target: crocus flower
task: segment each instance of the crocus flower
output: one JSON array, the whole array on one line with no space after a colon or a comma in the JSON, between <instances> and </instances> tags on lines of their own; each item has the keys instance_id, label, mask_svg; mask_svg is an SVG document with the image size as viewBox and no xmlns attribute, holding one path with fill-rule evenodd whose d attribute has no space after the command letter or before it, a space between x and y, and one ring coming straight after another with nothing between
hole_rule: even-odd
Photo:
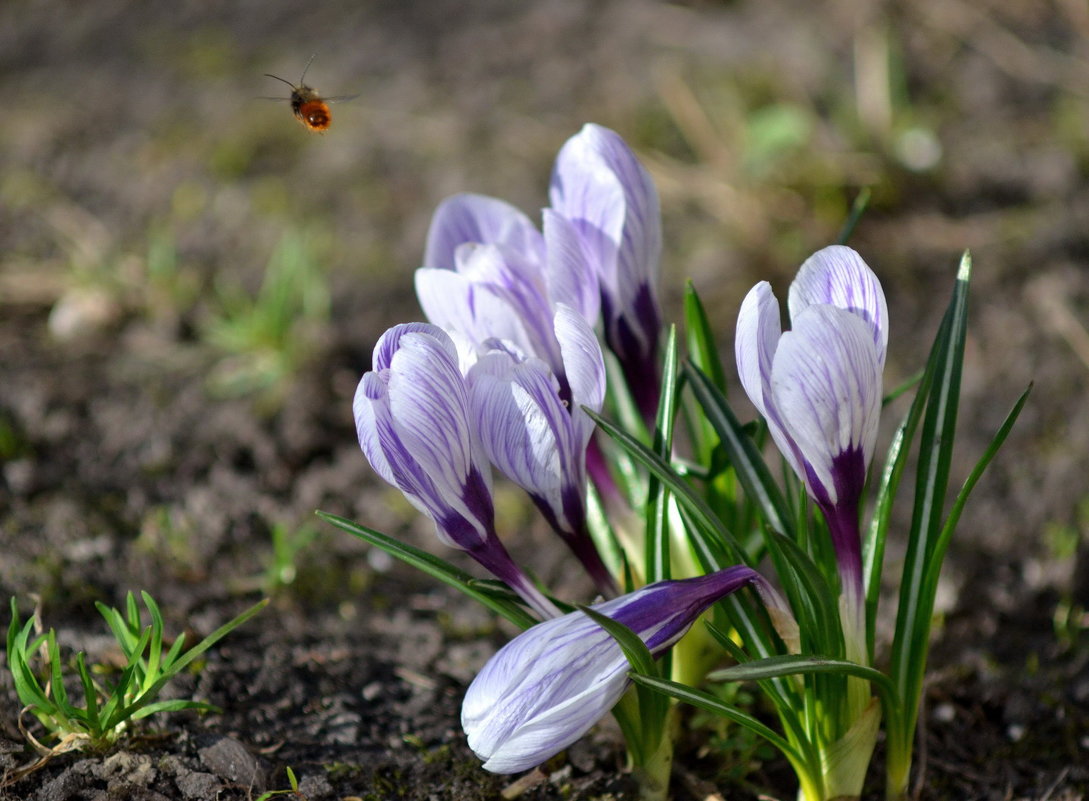
<instances>
[{"instance_id":1,"label":"crocus flower","mask_svg":"<svg viewBox=\"0 0 1089 801\"><path fill-rule=\"evenodd\" d=\"M455 254L459 246L466 243L500 245L522 255L526 260L539 265L544 263L544 243L540 233L529 218L518 209L502 200L477 194L463 193L448 198L441 203L434 213L428 234L423 267L456 271Z\"/></svg>"},{"instance_id":2,"label":"crocus flower","mask_svg":"<svg viewBox=\"0 0 1089 801\"><path fill-rule=\"evenodd\" d=\"M569 306L559 304L553 325L569 381L570 401L562 397L560 384L551 370L541 359L518 352L507 343L491 340L488 349L468 372L473 421L489 460L506 476L524 489L583 564L603 594L614 595L618 589L588 534L586 516L586 450L595 425L582 406L599 411L605 396L605 368L600 346L589 324Z\"/></svg>"},{"instance_id":3,"label":"crocus flower","mask_svg":"<svg viewBox=\"0 0 1089 801\"><path fill-rule=\"evenodd\" d=\"M584 248L598 280L605 341L618 358L633 393L648 419L655 415L659 390L658 353L661 319L657 293L661 240L661 225L658 195L650 176L621 137L612 130L589 123L561 148L554 167L550 192L552 212L572 223L582 239Z\"/></svg>"},{"instance_id":4,"label":"crocus flower","mask_svg":"<svg viewBox=\"0 0 1089 801\"><path fill-rule=\"evenodd\" d=\"M484 768L495 773L511 773L537 766L578 739L615 705L629 685L629 664L617 642L586 614L574 612L531 627L500 649L471 683L462 706L462 722L470 747L485 761ZM711 574L683 580L659 582L591 608L634 630L655 657L663 653L678 640L705 609L719 599L752 582L766 602L781 603L761 576L746 566L734 566Z\"/></svg>"},{"instance_id":5,"label":"crocus flower","mask_svg":"<svg viewBox=\"0 0 1089 801\"><path fill-rule=\"evenodd\" d=\"M543 237L520 211L500 200L479 195L463 194L446 199L436 211L430 227L424 265L416 271L415 282L418 299L429 321L479 344L491 339L507 340L525 353L543 359L559 377L565 397L568 393L564 363L553 330L555 307L562 303L578 311L592 327L596 323L599 305L596 275L590 270L582 239L570 222L546 211Z\"/></svg>"},{"instance_id":6,"label":"crocus flower","mask_svg":"<svg viewBox=\"0 0 1089 801\"><path fill-rule=\"evenodd\" d=\"M886 302L878 279L853 249L835 245L819 251L805 261L789 291L790 331L781 332L778 302L766 281L758 284L746 296L738 317L735 348L740 379L751 401L767 421L773 439L826 517L835 549L843 592L855 626L862 611L862 579L859 524L859 500L875 447L882 392L882 375L888 338Z\"/></svg>"},{"instance_id":7,"label":"crocus flower","mask_svg":"<svg viewBox=\"0 0 1089 801\"><path fill-rule=\"evenodd\" d=\"M357 388L353 406L360 446L374 469L385 480L398 488L417 509L434 521L439 538L447 545L462 549L517 592L543 617L553 617L559 612L514 563L494 531L494 511L490 483L490 469L470 426L468 389L459 367L458 352L449 336L437 326L421 323L399 325L387 331L376 344L372 359L372 371L365 373Z\"/></svg>"}]
</instances>

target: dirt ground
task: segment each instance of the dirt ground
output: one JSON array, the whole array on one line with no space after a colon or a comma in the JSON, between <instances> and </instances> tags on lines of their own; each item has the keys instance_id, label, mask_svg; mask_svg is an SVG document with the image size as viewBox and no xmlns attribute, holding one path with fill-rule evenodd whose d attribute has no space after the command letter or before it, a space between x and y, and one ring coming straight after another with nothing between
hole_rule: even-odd
<instances>
[{"instance_id":1,"label":"dirt ground","mask_svg":"<svg viewBox=\"0 0 1089 801\"><path fill-rule=\"evenodd\" d=\"M0 333L0 603L15 595L25 616L36 603L64 646L106 665L116 656L93 601L121 604L127 591L151 590L173 631L204 635L267 593L273 603L168 689L222 707L222 714L162 714L108 755L65 754L0 791L0 799L248 799L286 786L290 766L308 799L493 799L515 779L486 774L466 745L457 720L463 688L511 631L450 591L315 519L315 508L344 515L438 553L443 549L402 498L373 477L355 441L350 399L377 337L391 324L419 318L411 287L432 209L446 194L470 190L504 197L536 216L556 149L587 120L617 129L637 150L659 184L664 214L663 300L673 321L686 277L700 289L728 348L737 307L747 287L766 277L782 292L802 258L833 240L857 191L870 186L874 199L851 241L884 281L892 324L887 386L895 386L921 366L964 249L972 250L975 277L955 480L961 480L1018 394L1035 381L1028 409L968 507L945 570L919 750L921 799L1076 800L1089 792L1089 333L1089 9L1074 0L922 0L916 3L696 2L363 2L160 2L13 0L0 7ZM716 760L698 731L680 745L674 799L793 797L795 789L782 761L756 750L740 765ZM633 798L617 733L606 724L527 780L521 799ZM500 527L515 554L570 598L590 591L515 491L499 490ZM306 263L311 299L270 334L250 317L271 256ZM307 84L355 99L334 106L330 132L313 136L294 121L271 72L294 82L313 53ZM17 726L19 705L6 670L0 671L0 771L11 772L35 760ZM880 791L881 746L870 775L874 796Z\"/></svg>"}]
</instances>

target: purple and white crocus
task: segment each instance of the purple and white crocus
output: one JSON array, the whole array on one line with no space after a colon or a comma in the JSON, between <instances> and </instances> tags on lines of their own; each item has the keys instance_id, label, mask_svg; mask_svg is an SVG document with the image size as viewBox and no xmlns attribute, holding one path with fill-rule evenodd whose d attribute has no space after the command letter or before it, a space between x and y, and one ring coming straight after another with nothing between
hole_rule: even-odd
<instances>
[{"instance_id":1,"label":"purple and white crocus","mask_svg":"<svg viewBox=\"0 0 1089 801\"><path fill-rule=\"evenodd\" d=\"M480 401L494 407L476 421L494 466L526 490L606 595L615 595L617 587L587 532L585 507L587 446L594 426L580 407L601 408L605 384L604 361L593 330L599 306L596 278L589 270L582 242L571 223L546 211L543 237L520 211L497 199L463 193L445 200L434 213L423 267L416 271L416 291L427 318L479 351L468 362L488 353L491 370L477 369L475 374L492 376L483 386L491 389L492 397ZM536 375L539 391L528 393L511 379ZM497 407L496 398L501 392L519 397ZM513 361L523 366L507 369Z\"/></svg>"},{"instance_id":2,"label":"purple and white crocus","mask_svg":"<svg viewBox=\"0 0 1089 801\"><path fill-rule=\"evenodd\" d=\"M470 747L484 761L484 768L495 773L514 773L538 765L579 739L617 703L631 682L627 676L630 665L616 641L583 612L574 612L529 628L498 651L472 682L463 701L462 722ZM742 565L698 577L657 583L591 608L627 626L642 639L654 656L661 655L682 637L703 611L716 601L751 583L766 603L782 608L782 602L760 574Z\"/></svg>"},{"instance_id":3,"label":"purple and white crocus","mask_svg":"<svg viewBox=\"0 0 1089 801\"><path fill-rule=\"evenodd\" d=\"M560 376L564 375L561 355L553 330L553 310L545 273L545 240L525 215L502 200L464 193L447 199L436 210L429 232L424 266L416 271L415 283L418 300L428 320L448 331L456 332L478 345L492 338L510 342L522 352L542 359Z\"/></svg>"},{"instance_id":4,"label":"purple and white crocus","mask_svg":"<svg viewBox=\"0 0 1089 801\"><path fill-rule=\"evenodd\" d=\"M600 411L605 395L605 368L600 346L590 325L568 305L558 305L553 325L569 383L570 399L562 397L558 379L542 360L519 352L508 343L491 339L467 375L473 420L487 457L500 471L526 491L549 522L583 563L601 592L612 597L619 590L588 534L585 504L586 471L585 453L595 425L582 407Z\"/></svg>"},{"instance_id":5,"label":"purple and white crocus","mask_svg":"<svg viewBox=\"0 0 1089 801\"><path fill-rule=\"evenodd\" d=\"M659 383L658 349L662 321L657 294L661 245L661 224L659 198L651 177L622 138L612 130L589 123L560 149L552 174L550 194L552 213L571 223L581 239L599 288L605 342L618 358L632 392L646 418L652 420L657 410Z\"/></svg>"},{"instance_id":6,"label":"purple and white crocus","mask_svg":"<svg viewBox=\"0 0 1089 801\"><path fill-rule=\"evenodd\" d=\"M422 322L391 327L377 342L372 359L372 370L364 374L357 388L353 404L359 442L372 467L386 481L399 489L416 508L434 521L439 539L450 546L464 550L475 560L518 593L543 619L558 616L558 610L514 563L495 532L489 467L471 423L468 387L459 366L459 354L453 341L442 329Z\"/></svg>"},{"instance_id":7,"label":"purple and white crocus","mask_svg":"<svg viewBox=\"0 0 1089 801\"><path fill-rule=\"evenodd\" d=\"M766 420L773 439L826 518L835 550L851 639L862 631L863 595L859 518L861 493L875 448L882 395L882 378L888 338L886 301L878 278L855 251L842 245L822 249L804 262L788 293L791 331L781 332L779 305L767 282L758 283L745 297L738 318L735 347L739 376L748 396Z\"/></svg>"}]
</instances>

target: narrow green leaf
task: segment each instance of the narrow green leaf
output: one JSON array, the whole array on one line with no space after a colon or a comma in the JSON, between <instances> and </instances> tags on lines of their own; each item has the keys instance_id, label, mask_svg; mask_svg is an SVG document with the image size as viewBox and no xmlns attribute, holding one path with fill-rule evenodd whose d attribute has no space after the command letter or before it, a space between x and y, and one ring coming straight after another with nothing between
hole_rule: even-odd
<instances>
[{"instance_id":1,"label":"narrow green leaf","mask_svg":"<svg viewBox=\"0 0 1089 801\"><path fill-rule=\"evenodd\" d=\"M646 534L645 557L646 583L653 583L671 578L668 520L669 489L657 476L652 476L649 484L645 517ZM663 377L654 437L654 449L661 461L668 462L672 451L673 431L678 393L678 379L677 366L678 360L676 327L671 325L665 348L665 357L662 370Z\"/></svg>"},{"instance_id":2,"label":"narrow green leaf","mask_svg":"<svg viewBox=\"0 0 1089 801\"><path fill-rule=\"evenodd\" d=\"M322 511L316 511L319 517L332 525L377 547L433 577L455 588L499 614L520 628L525 629L539 622L520 605L500 600L474 585L472 577L464 573L438 557L391 538L374 530L351 521Z\"/></svg>"},{"instance_id":3,"label":"narrow green leaf","mask_svg":"<svg viewBox=\"0 0 1089 801\"><path fill-rule=\"evenodd\" d=\"M141 591L141 596L151 616L151 633L150 646L148 652L147 665L141 689L145 690L152 683L151 679L159 673L162 653L164 623L161 611L151 595L145 591Z\"/></svg>"},{"instance_id":4,"label":"narrow green leaf","mask_svg":"<svg viewBox=\"0 0 1089 801\"><path fill-rule=\"evenodd\" d=\"M803 655L782 655L759 660L751 661L714 671L707 676L710 681L758 681L772 678L810 673L836 673L853 676L864 679L878 686L886 698L894 698L895 691L890 679L878 670L849 661L801 654Z\"/></svg>"},{"instance_id":5,"label":"narrow green leaf","mask_svg":"<svg viewBox=\"0 0 1089 801\"><path fill-rule=\"evenodd\" d=\"M715 339L715 334L702 303L690 279L685 284L684 305L684 318L688 359L706 375L720 392L726 394L727 382L726 377Z\"/></svg>"},{"instance_id":6,"label":"narrow green leaf","mask_svg":"<svg viewBox=\"0 0 1089 801\"><path fill-rule=\"evenodd\" d=\"M1031 383L1018 399L961 488L954 502L929 561L926 585L931 588L930 597L934 597L942 563L953 533L969 496L990 463L1007 438L1026 403L1033 386Z\"/></svg>"},{"instance_id":7,"label":"narrow green leaf","mask_svg":"<svg viewBox=\"0 0 1089 801\"><path fill-rule=\"evenodd\" d=\"M139 638L138 634L133 631L121 612L97 600L94 605L109 626L127 659L131 661L132 652Z\"/></svg>"},{"instance_id":8,"label":"narrow green leaf","mask_svg":"<svg viewBox=\"0 0 1089 801\"><path fill-rule=\"evenodd\" d=\"M218 628L182 655L131 703L118 710L117 715L121 721L133 715L140 709L152 703L167 682L233 630L247 621L263 609L270 602L267 598L260 601Z\"/></svg>"},{"instance_id":9,"label":"narrow green leaf","mask_svg":"<svg viewBox=\"0 0 1089 801\"><path fill-rule=\"evenodd\" d=\"M582 408L609 437L665 484L676 497L679 503L687 507L694 519L708 531L714 531L726 548L730 551L731 559L737 563L749 563L740 549L733 535L688 483L679 477L668 463L662 460L658 455L614 424L587 407Z\"/></svg>"},{"instance_id":10,"label":"narrow green leaf","mask_svg":"<svg viewBox=\"0 0 1089 801\"><path fill-rule=\"evenodd\" d=\"M57 644L54 630L50 629L48 633L47 646L50 664L50 691L56 703L67 714L71 709L61 670L62 665L59 649Z\"/></svg>"},{"instance_id":11,"label":"narrow green leaf","mask_svg":"<svg viewBox=\"0 0 1089 801\"><path fill-rule=\"evenodd\" d=\"M642 413L628 387L623 369L613 354L607 350L604 355L607 375L607 392L605 408L618 420L625 431L630 432L642 443L651 443L651 436ZM617 452L610 452L608 460L613 474L633 508L641 508L645 501L645 477L638 469L637 465L624 450Z\"/></svg>"},{"instance_id":12,"label":"narrow green leaf","mask_svg":"<svg viewBox=\"0 0 1089 801\"><path fill-rule=\"evenodd\" d=\"M792 763L804 761L800 752L780 735L757 719L740 710L730 706L711 694L667 679L631 672L630 677L637 685L647 687L689 704L726 718L742 726L763 738L780 750Z\"/></svg>"},{"instance_id":13,"label":"narrow green leaf","mask_svg":"<svg viewBox=\"0 0 1089 801\"><path fill-rule=\"evenodd\" d=\"M101 721L99 715L98 692L86 666L83 652L79 652L76 657L76 667L83 689L86 707L86 716L90 730L96 733L101 731Z\"/></svg>"},{"instance_id":14,"label":"narrow green leaf","mask_svg":"<svg viewBox=\"0 0 1089 801\"><path fill-rule=\"evenodd\" d=\"M299 785L295 774L291 767L285 767L286 773L292 791L298 793Z\"/></svg>"},{"instance_id":15,"label":"narrow green leaf","mask_svg":"<svg viewBox=\"0 0 1089 801\"><path fill-rule=\"evenodd\" d=\"M863 187L853 202L851 210L836 240L837 244L843 245L847 244L869 203L871 195L871 190L867 187Z\"/></svg>"},{"instance_id":16,"label":"narrow green leaf","mask_svg":"<svg viewBox=\"0 0 1089 801\"><path fill-rule=\"evenodd\" d=\"M658 673L653 656L641 638L633 631L623 624L585 605L578 605L577 609L589 617L615 639L626 657L635 669L641 673L653 675Z\"/></svg>"},{"instance_id":17,"label":"narrow green leaf","mask_svg":"<svg viewBox=\"0 0 1089 801\"><path fill-rule=\"evenodd\" d=\"M734 415L722 393L717 390L709 378L690 362L685 362L684 370L694 393L710 423L716 431L745 491L760 508L767 523L774 530L793 537L793 528L789 523L790 517L789 508L756 446Z\"/></svg>"},{"instance_id":18,"label":"narrow green leaf","mask_svg":"<svg viewBox=\"0 0 1089 801\"><path fill-rule=\"evenodd\" d=\"M183 650L186 639L184 632L181 632L175 639L171 647L162 661L160 670L164 671L171 669L175 661Z\"/></svg>"},{"instance_id":19,"label":"narrow green leaf","mask_svg":"<svg viewBox=\"0 0 1089 801\"><path fill-rule=\"evenodd\" d=\"M933 597L928 597L927 575L932 572L929 563L940 535L953 446L967 322L967 307L971 260L967 251L961 261L952 297L930 355L926 369L933 377L927 393L927 402L921 430L913 514L902 576L890 669L906 711L904 719L905 729L897 733L901 747L910 752L928 647ZM900 759L903 755L892 754L893 759Z\"/></svg>"},{"instance_id":20,"label":"narrow green leaf","mask_svg":"<svg viewBox=\"0 0 1089 801\"><path fill-rule=\"evenodd\" d=\"M169 712L185 710L194 710L203 712L222 713L221 709L213 705L202 702L180 699L174 699L146 704L132 713L131 719L135 720L144 718L162 712Z\"/></svg>"},{"instance_id":21,"label":"narrow green leaf","mask_svg":"<svg viewBox=\"0 0 1089 801\"><path fill-rule=\"evenodd\" d=\"M806 552L788 537L773 533L767 537L769 553L776 567L776 571L804 637L827 653L841 654L844 648L837 592L828 584L823 575Z\"/></svg>"},{"instance_id":22,"label":"narrow green leaf","mask_svg":"<svg viewBox=\"0 0 1089 801\"><path fill-rule=\"evenodd\" d=\"M622 566L627 564L626 556L596 488L592 482L587 482L587 524L593 542L603 561L613 575L623 574Z\"/></svg>"},{"instance_id":23,"label":"narrow green leaf","mask_svg":"<svg viewBox=\"0 0 1089 801\"><path fill-rule=\"evenodd\" d=\"M588 616L614 638L634 670L642 675L659 676L659 670L651 653L640 637L633 631L621 623L588 607L579 605L579 610ZM663 696L639 686L638 693L640 724L642 729L640 738L644 746L657 743L662 733L662 728L668 708L668 703Z\"/></svg>"}]
</instances>

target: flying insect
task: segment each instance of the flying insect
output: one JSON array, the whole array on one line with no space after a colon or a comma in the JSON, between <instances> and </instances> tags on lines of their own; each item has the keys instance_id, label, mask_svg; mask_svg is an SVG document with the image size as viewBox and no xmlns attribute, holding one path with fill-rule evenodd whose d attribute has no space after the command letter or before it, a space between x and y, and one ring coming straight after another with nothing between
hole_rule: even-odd
<instances>
[{"instance_id":1,"label":"flying insect","mask_svg":"<svg viewBox=\"0 0 1089 801\"><path fill-rule=\"evenodd\" d=\"M315 89L305 84L305 76L316 54L311 56L305 67L297 85L278 76L266 73L265 77L270 77L286 84L291 88L290 97L285 99L290 103L293 114L310 132L323 133L331 127L332 115L328 104L353 99L359 95L338 96L325 98ZM283 100L286 98L265 98L276 100Z\"/></svg>"}]
</instances>

